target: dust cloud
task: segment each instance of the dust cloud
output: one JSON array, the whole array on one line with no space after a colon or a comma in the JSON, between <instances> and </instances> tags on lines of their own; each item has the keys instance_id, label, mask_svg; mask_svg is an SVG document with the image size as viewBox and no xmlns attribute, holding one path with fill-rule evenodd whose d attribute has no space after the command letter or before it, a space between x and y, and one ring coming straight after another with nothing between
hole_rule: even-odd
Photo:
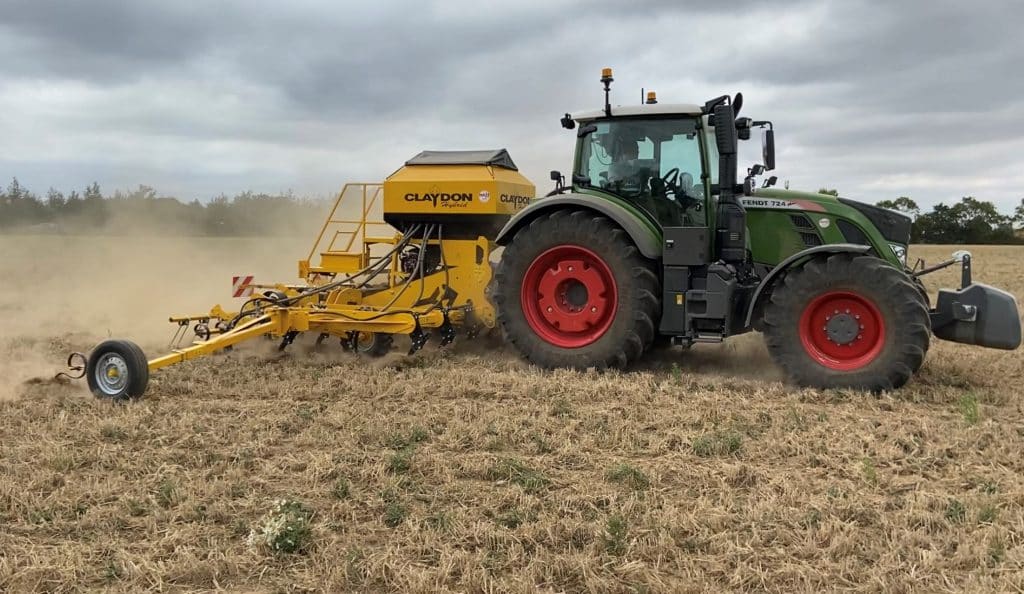
<instances>
[{"instance_id":1,"label":"dust cloud","mask_svg":"<svg viewBox=\"0 0 1024 594\"><path fill-rule=\"evenodd\" d=\"M760 333L753 332L729 338L721 344L696 344L689 348L664 346L654 348L638 362L636 368L660 372L672 369L677 369L684 373L696 375L716 375L735 378L766 381L779 381L783 379L783 375L771 358Z\"/></svg>"},{"instance_id":2,"label":"dust cloud","mask_svg":"<svg viewBox=\"0 0 1024 594\"><path fill-rule=\"evenodd\" d=\"M238 307L242 300L232 298L232 275L254 275L257 282L298 282L297 261L308 254L313 237L229 238L158 237L135 236L1 235L0 240L0 370L0 398L13 398L27 379L43 377L47 379L63 368L67 352L74 350L86 351L107 337L126 338L139 343L149 356L165 351L175 328L166 320L170 315L205 314L217 303L229 310Z\"/></svg>"}]
</instances>

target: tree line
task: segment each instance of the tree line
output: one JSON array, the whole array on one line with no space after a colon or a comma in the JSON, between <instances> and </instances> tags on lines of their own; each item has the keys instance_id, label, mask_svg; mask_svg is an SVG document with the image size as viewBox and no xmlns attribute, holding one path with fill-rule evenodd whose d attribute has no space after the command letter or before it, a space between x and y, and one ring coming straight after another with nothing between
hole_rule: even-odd
<instances>
[{"instance_id":1,"label":"tree line","mask_svg":"<svg viewBox=\"0 0 1024 594\"><path fill-rule=\"evenodd\" d=\"M968 195L953 205L938 203L929 211L923 212L916 202L907 196L876 202L877 206L898 211L910 216L913 221L911 236L912 243L936 244L1024 244L1024 198L1016 207L1012 214L1002 214L992 202L979 200ZM821 188L818 193L838 196L838 192L833 189Z\"/></svg>"},{"instance_id":2,"label":"tree line","mask_svg":"<svg viewBox=\"0 0 1024 594\"><path fill-rule=\"evenodd\" d=\"M231 197L220 195L204 203L197 200L183 201L174 197L160 196L153 188L141 185L133 191L118 191L105 196L96 182L81 190L65 194L52 188L42 197L24 187L15 179L5 188L0 188L0 232L70 233L75 234L136 234L218 236L307 235L317 229L330 206L328 201L296 197L292 193L274 194L244 192Z\"/></svg>"},{"instance_id":3,"label":"tree line","mask_svg":"<svg viewBox=\"0 0 1024 594\"><path fill-rule=\"evenodd\" d=\"M200 235L211 236L307 235L317 228L329 208L328 201L296 197L292 193L274 194L244 192L231 197L220 195L205 203L195 199L185 202L173 197L159 196L153 188L141 185L133 191L118 191L105 196L96 182L66 195L52 188L42 197L22 186L15 177L6 188L0 188L0 232L11 231L83 233ZM1024 243L1024 198L1011 214L1000 213L993 203L967 196L951 206L941 202L925 213L909 196L880 201L876 205L905 213L913 219L912 238L913 243L958 244L987 244ZM819 193L839 195L835 189L821 188Z\"/></svg>"},{"instance_id":4,"label":"tree line","mask_svg":"<svg viewBox=\"0 0 1024 594\"><path fill-rule=\"evenodd\" d=\"M949 244L1001 244L1024 243L1024 234L1020 228L1024 223L1024 198L1012 214L1007 215L999 212L993 203L968 196L953 204L938 203L929 211L923 213L914 200L907 197L880 201L876 205L903 212L913 219L912 232L912 243Z\"/></svg>"}]
</instances>

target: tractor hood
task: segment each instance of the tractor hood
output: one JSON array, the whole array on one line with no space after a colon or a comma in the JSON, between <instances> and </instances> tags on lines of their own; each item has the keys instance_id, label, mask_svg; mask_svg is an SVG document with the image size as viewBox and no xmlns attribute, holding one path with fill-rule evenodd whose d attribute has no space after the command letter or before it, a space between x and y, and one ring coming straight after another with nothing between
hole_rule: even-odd
<instances>
[{"instance_id":1,"label":"tractor hood","mask_svg":"<svg viewBox=\"0 0 1024 594\"><path fill-rule=\"evenodd\" d=\"M743 199L744 205L760 200L776 200L789 205L789 208L799 209L812 212L826 212L841 216L847 208L852 208L877 228L879 233L888 241L906 246L910 241L912 219L899 212L848 199L819 193L773 188L759 188L750 196Z\"/></svg>"},{"instance_id":2,"label":"tractor hood","mask_svg":"<svg viewBox=\"0 0 1024 594\"><path fill-rule=\"evenodd\" d=\"M770 187L772 188L757 188L749 199L774 199L790 203L795 207L799 207L809 211L822 212L833 210L837 202L837 198L831 195Z\"/></svg>"}]
</instances>

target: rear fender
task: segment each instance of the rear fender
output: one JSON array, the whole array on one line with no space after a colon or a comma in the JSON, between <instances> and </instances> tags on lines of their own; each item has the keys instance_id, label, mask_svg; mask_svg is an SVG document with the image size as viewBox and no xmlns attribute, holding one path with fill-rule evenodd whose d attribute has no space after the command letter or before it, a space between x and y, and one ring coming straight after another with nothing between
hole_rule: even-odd
<instances>
[{"instance_id":1,"label":"rear fender","mask_svg":"<svg viewBox=\"0 0 1024 594\"><path fill-rule=\"evenodd\" d=\"M841 253L849 253L857 255L867 254L872 248L871 246L855 244L840 243L812 247L796 253L786 258L771 270L760 283L755 290L748 306L745 321L745 328L751 327L754 316L761 302L770 292L772 286L788 269L813 257L823 254L827 255Z\"/></svg>"},{"instance_id":2,"label":"rear fender","mask_svg":"<svg viewBox=\"0 0 1024 594\"><path fill-rule=\"evenodd\" d=\"M560 209L571 208L577 210L586 209L610 218L628 234L643 256L650 259L660 259L662 255L661 238L641 216L610 200L581 194L567 193L538 200L516 214L497 235L495 242L501 245L507 245L518 230L540 215Z\"/></svg>"}]
</instances>

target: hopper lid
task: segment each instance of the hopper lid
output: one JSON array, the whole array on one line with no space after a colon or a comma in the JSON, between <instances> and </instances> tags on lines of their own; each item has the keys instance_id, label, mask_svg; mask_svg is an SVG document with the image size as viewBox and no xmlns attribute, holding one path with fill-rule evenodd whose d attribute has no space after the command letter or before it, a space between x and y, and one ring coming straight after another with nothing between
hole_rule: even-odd
<instances>
[{"instance_id":1,"label":"hopper lid","mask_svg":"<svg viewBox=\"0 0 1024 594\"><path fill-rule=\"evenodd\" d=\"M495 166L517 171L518 169L512 160L506 149L490 150L442 151L424 151L405 162L406 165L482 165Z\"/></svg>"}]
</instances>

